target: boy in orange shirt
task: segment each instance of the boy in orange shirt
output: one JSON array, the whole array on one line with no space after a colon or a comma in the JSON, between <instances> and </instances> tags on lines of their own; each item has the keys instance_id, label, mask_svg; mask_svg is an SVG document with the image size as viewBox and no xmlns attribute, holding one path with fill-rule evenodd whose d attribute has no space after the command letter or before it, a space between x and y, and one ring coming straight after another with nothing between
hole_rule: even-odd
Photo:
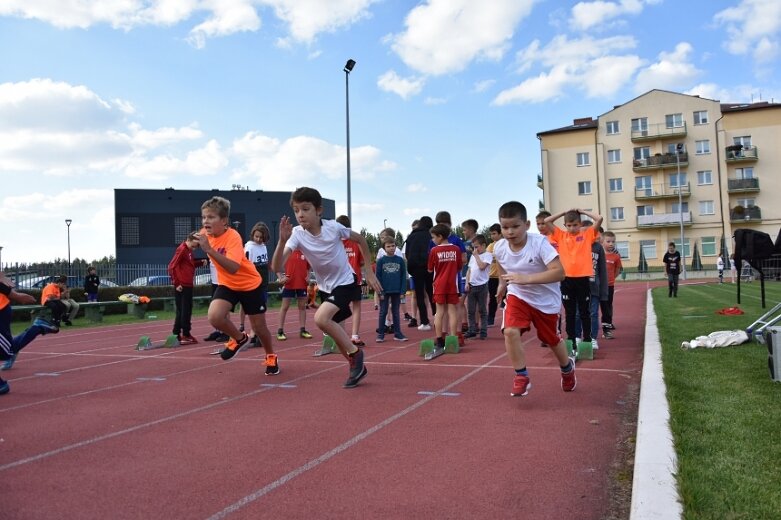
<instances>
[{"instance_id":1,"label":"boy in orange shirt","mask_svg":"<svg viewBox=\"0 0 781 520\"><path fill-rule=\"evenodd\" d=\"M203 203L201 210L203 229L196 236L203 251L208 255L218 274L218 284L208 310L208 320L213 327L228 334L231 338L220 354L223 360L231 359L249 339L246 333L240 332L227 316L236 303L240 303L249 320L254 332L259 338L266 352L265 367L265 375L277 375L279 371L278 359L272 348L272 338L265 319L266 306L265 295L261 289L262 279L254 265L245 255L243 240L237 231L229 226L230 203L227 199L215 196Z\"/></svg>"},{"instance_id":2,"label":"boy in orange shirt","mask_svg":"<svg viewBox=\"0 0 781 520\"><path fill-rule=\"evenodd\" d=\"M543 220L543 224L551 224L563 215L566 231L558 227L553 228L549 240L558 244L558 250L565 273L565 278L561 285L562 300L565 311L566 332L572 348L573 353L577 351L576 330L576 310L583 316L590 316L590 300L591 294L590 279L594 274L592 256L592 245L598 238L598 229L604 219L600 215L581 209L574 209L549 216ZM581 228L581 218L583 214L591 218L594 222L593 226ZM583 327L583 341L588 343L592 340L590 327Z\"/></svg>"}]
</instances>

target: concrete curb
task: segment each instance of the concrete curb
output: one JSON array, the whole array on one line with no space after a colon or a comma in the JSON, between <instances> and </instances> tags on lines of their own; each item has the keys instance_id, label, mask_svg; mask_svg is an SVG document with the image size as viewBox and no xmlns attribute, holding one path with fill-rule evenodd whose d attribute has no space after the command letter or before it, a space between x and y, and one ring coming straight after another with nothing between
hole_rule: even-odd
<instances>
[{"instance_id":1,"label":"concrete curb","mask_svg":"<svg viewBox=\"0 0 781 520\"><path fill-rule=\"evenodd\" d=\"M643 367L639 401L636 447L630 519L635 520L682 519L682 506L679 498L675 476L677 469L677 460L669 424L669 410L661 360L661 347L650 288L647 293L646 323Z\"/></svg>"}]
</instances>

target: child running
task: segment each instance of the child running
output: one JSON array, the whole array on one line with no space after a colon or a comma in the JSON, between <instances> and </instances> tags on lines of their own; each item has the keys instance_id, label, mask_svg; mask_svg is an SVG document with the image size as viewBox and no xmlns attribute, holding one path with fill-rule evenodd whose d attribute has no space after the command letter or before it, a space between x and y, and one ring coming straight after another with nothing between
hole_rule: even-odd
<instances>
[{"instance_id":1,"label":"child running","mask_svg":"<svg viewBox=\"0 0 781 520\"><path fill-rule=\"evenodd\" d=\"M360 294L360 289L341 240L348 238L358 243L364 258L370 258L368 244L362 235L332 220L322 219L323 206L321 194L315 188L301 187L292 193L290 202L299 225L294 227L287 216L281 216L279 241L272 259L272 268L276 271L283 265L293 250L300 250L306 257L313 269L323 299L315 314L315 322L320 329L332 338L342 354L349 360L349 375L343 386L353 389L368 372L363 362L364 357L363 350L352 344L350 337L340 324L351 315L350 305ZM367 270L366 277L368 284L379 293L381 288L374 273Z\"/></svg>"},{"instance_id":2,"label":"child running","mask_svg":"<svg viewBox=\"0 0 781 520\"><path fill-rule=\"evenodd\" d=\"M566 344L557 331L558 317L561 304L561 294L559 284L564 278L564 269L555 250L544 235L526 233L530 227L525 206L519 202L513 201L501 205L498 215L503 237L495 246L494 253L500 272L500 280L497 293L500 301L507 292L502 328L505 339L505 347L515 373L510 396L526 396L531 388L531 384L521 337L533 325L541 342L549 346L561 367L561 387L566 392L571 392L576 388L575 360L567 356Z\"/></svg>"},{"instance_id":3,"label":"child running","mask_svg":"<svg viewBox=\"0 0 781 520\"><path fill-rule=\"evenodd\" d=\"M237 231L229 226L230 201L222 197L215 196L203 203L201 210L203 229L197 236L201 248L209 257L217 270L219 284L215 291L208 310L208 318L211 325L217 329L229 335L231 339L220 353L222 360L230 360L249 339L245 333L238 330L228 317L228 313L236 303L240 303L262 345L266 352L265 367L265 375L277 375L280 371L277 358L272 346L272 338L265 321L266 303L261 287L262 283L261 277L254 265L245 255L241 237Z\"/></svg>"}]
</instances>

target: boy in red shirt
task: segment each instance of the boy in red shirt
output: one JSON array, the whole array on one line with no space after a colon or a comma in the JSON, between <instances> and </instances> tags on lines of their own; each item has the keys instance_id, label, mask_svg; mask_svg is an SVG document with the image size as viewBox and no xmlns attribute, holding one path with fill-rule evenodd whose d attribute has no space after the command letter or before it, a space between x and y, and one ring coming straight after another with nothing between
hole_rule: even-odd
<instances>
[{"instance_id":1,"label":"boy in red shirt","mask_svg":"<svg viewBox=\"0 0 781 520\"><path fill-rule=\"evenodd\" d=\"M605 258L607 266L608 282L608 299L600 302L602 315L602 322L603 336L608 339L612 339L614 327L613 322L613 307L614 287L617 276L621 273L623 269L620 255L615 247L616 237L614 233L610 231L605 231L602 236L602 240L605 251Z\"/></svg>"},{"instance_id":2,"label":"boy in red shirt","mask_svg":"<svg viewBox=\"0 0 781 520\"><path fill-rule=\"evenodd\" d=\"M433 299L436 306L435 320L436 346L432 357L436 357L444 352L445 340L443 333L443 316L447 314L449 329L455 335L458 331L459 316L457 308L460 297L458 284L459 276L463 262L461 248L448 242L451 231L446 224L437 224L430 229L430 234L435 245L430 251L428 261L428 271L433 273Z\"/></svg>"},{"instance_id":3,"label":"boy in red shirt","mask_svg":"<svg viewBox=\"0 0 781 520\"><path fill-rule=\"evenodd\" d=\"M173 328L173 332L177 337L181 345L195 344L199 342L191 334L191 325L193 294L193 283L196 267L203 266L208 262L204 259L194 260L192 252L198 245L195 231L187 237L177 248L173 257L168 266L168 272L175 290L175 318Z\"/></svg>"},{"instance_id":4,"label":"boy in red shirt","mask_svg":"<svg viewBox=\"0 0 781 520\"><path fill-rule=\"evenodd\" d=\"M280 312L280 322L276 338L280 341L285 341L287 338L284 331L286 316L292 300L296 298L299 314L300 338L311 339L312 335L306 329L306 313L308 298L308 282L310 266L303 254L297 250L292 252L285 264L285 273L277 273L278 282L283 285L281 297L282 301Z\"/></svg>"}]
</instances>

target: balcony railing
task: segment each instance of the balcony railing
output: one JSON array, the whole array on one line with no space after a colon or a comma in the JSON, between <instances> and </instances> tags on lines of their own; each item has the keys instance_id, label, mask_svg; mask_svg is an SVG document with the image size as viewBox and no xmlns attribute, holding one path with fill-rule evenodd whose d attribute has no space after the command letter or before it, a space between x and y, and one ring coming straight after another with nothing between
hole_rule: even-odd
<instances>
[{"instance_id":1,"label":"balcony railing","mask_svg":"<svg viewBox=\"0 0 781 520\"><path fill-rule=\"evenodd\" d=\"M731 222L762 221L761 208L754 206L744 208L741 206L735 206L730 211L730 218Z\"/></svg>"},{"instance_id":2,"label":"balcony railing","mask_svg":"<svg viewBox=\"0 0 781 520\"><path fill-rule=\"evenodd\" d=\"M680 160L680 166L683 167L688 166L688 153L684 152L677 155L678 159L677 160L675 153L658 154L644 159L635 159L633 162L633 171L642 171L664 169L677 167Z\"/></svg>"},{"instance_id":3,"label":"balcony railing","mask_svg":"<svg viewBox=\"0 0 781 520\"><path fill-rule=\"evenodd\" d=\"M666 123L652 124L643 129L631 131L631 139L633 142L682 137L687 135L687 127L684 121L681 126L668 127Z\"/></svg>"},{"instance_id":4,"label":"balcony railing","mask_svg":"<svg viewBox=\"0 0 781 520\"><path fill-rule=\"evenodd\" d=\"M670 227L679 226L681 221L681 216L683 216L683 224L687 226L692 224L692 212L675 213L667 213L648 215L639 215L637 218L637 228L660 227Z\"/></svg>"},{"instance_id":5,"label":"balcony railing","mask_svg":"<svg viewBox=\"0 0 781 520\"><path fill-rule=\"evenodd\" d=\"M666 184L658 184L648 187L635 187L635 200L652 199L677 198L679 194L679 189L677 186L673 187ZM687 199L691 194L690 183L687 184L680 187L680 196Z\"/></svg>"},{"instance_id":6,"label":"balcony railing","mask_svg":"<svg viewBox=\"0 0 781 520\"><path fill-rule=\"evenodd\" d=\"M537 177L537 184L538 188L543 189L544 184L543 183L543 178L542 174L538 174Z\"/></svg>"},{"instance_id":7,"label":"balcony railing","mask_svg":"<svg viewBox=\"0 0 781 520\"><path fill-rule=\"evenodd\" d=\"M759 178L744 178L742 179L728 179L728 192L753 192L760 191L759 182Z\"/></svg>"},{"instance_id":8,"label":"balcony railing","mask_svg":"<svg viewBox=\"0 0 781 520\"><path fill-rule=\"evenodd\" d=\"M752 146L746 147L742 145L732 145L725 148L725 158L727 163L748 162L754 162L758 160L758 151L756 146Z\"/></svg>"}]
</instances>

